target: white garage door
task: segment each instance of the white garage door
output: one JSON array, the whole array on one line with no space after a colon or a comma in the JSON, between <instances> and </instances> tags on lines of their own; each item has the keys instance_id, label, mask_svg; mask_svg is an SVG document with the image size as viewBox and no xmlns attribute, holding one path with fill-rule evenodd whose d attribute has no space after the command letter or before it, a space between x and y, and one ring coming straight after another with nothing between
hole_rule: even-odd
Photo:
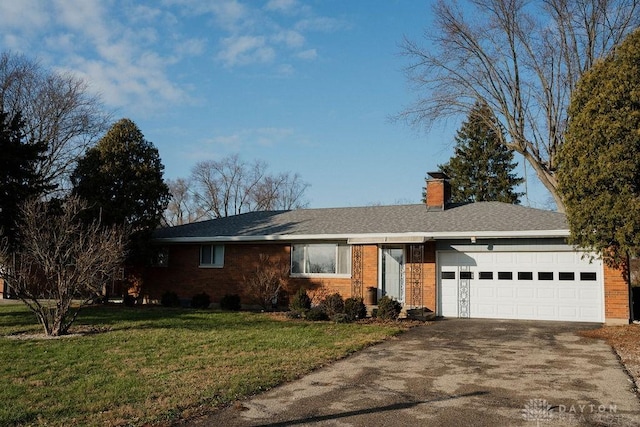
<instances>
[{"instance_id":1,"label":"white garage door","mask_svg":"<svg viewBox=\"0 0 640 427\"><path fill-rule=\"evenodd\" d=\"M438 252L439 276L438 310L440 315L447 317L548 320L598 322L604 322L603 293L603 269L601 260L588 261L575 252Z\"/></svg>"}]
</instances>

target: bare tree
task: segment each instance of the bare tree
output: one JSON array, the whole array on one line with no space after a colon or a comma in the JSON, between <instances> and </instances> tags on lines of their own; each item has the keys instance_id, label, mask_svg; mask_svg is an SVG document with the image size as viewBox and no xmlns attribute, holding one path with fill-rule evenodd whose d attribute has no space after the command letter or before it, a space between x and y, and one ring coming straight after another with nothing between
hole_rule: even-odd
<instances>
[{"instance_id":1,"label":"bare tree","mask_svg":"<svg viewBox=\"0 0 640 427\"><path fill-rule=\"evenodd\" d=\"M21 247L11 252L5 244L0 252L0 275L10 286L12 294L22 300L37 317L47 335L55 336L66 334L81 308L101 295L103 287L116 275L124 258L127 234L119 228L103 228L97 222L87 225L80 219L81 213L87 208L86 203L75 197L69 197L59 208L52 203L34 201L26 202L22 210Z\"/></svg>"},{"instance_id":2,"label":"bare tree","mask_svg":"<svg viewBox=\"0 0 640 427\"><path fill-rule=\"evenodd\" d=\"M165 212L164 219L165 225L172 226L181 225L197 221L207 217L207 213L196 203L195 196L192 191L192 185L189 179L179 178L175 180L166 180L171 194L171 198Z\"/></svg>"},{"instance_id":3,"label":"bare tree","mask_svg":"<svg viewBox=\"0 0 640 427\"><path fill-rule=\"evenodd\" d=\"M253 194L254 210L284 210L305 208L308 204L304 199L304 193L310 184L303 182L299 174L283 173L276 175L267 175L255 189Z\"/></svg>"},{"instance_id":4,"label":"bare tree","mask_svg":"<svg viewBox=\"0 0 640 427\"><path fill-rule=\"evenodd\" d=\"M265 173L266 165L260 162L256 162L250 165L241 160L240 156L236 154L219 160L202 161L196 164L192 171L192 180L195 185L195 196L200 206L215 218L219 218L242 213L251 210L251 194L253 190L259 183Z\"/></svg>"},{"instance_id":5,"label":"bare tree","mask_svg":"<svg viewBox=\"0 0 640 427\"><path fill-rule=\"evenodd\" d=\"M35 141L44 141L47 145L47 152L38 165L38 172L46 182L65 188L68 186L68 178L79 156L109 127L109 116L103 112L103 107L99 97L90 93L86 82L70 74L53 72L21 55L17 55L5 52L0 55L0 107L11 117L20 112L25 123L24 130L28 140Z\"/></svg>"},{"instance_id":6,"label":"bare tree","mask_svg":"<svg viewBox=\"0 0 640 427\"><path fill-rule=\"evenodd\" d=\"M468 115L478 101L490 106L499 121L486 124L495 127L496 134L503 136L501 143L518 152L531 164L541 181L553 196L559 210L565 209L557 187L556 169L558 150L564 141L569 100L577 82L596 60L609 52L640 23L638 0L467 0L463 7L457 2L440 0L434 7L435 24L425 34L427 47L405 38L402 52L413 62L405 69L408 79L420 93L419 98L399 115L414 125L431 125L435 120L449 116Z\"/></svg>"},{"instance_id":7,"label":"bare tree","mask_svg":"<svg viewBox=\"0 0 640 427\"><path fill-rule=\"evenodd\" d=\"M278 175L269 175L266 163L258 161L247 163L236 154L219 160L210 160L197 163L192 170L190 182L190 193L199 210L206 212L209 218L219 218L254 211L281 209L293 209L305 206L304 193L308 187L307 183L303 182L299 175L286 173Z\"/></svg>"},{"instance_id":8,"label":"bare tree","mask_svg":"<svg viewBox=\"0 0 640 427\"><path fill-rule=\"evenodd\" d=\"M254 271L244 278L245 292L258 304L265 310L271 310L278 302L278 297L288 282L289 272L289 264L281 261L282 260L272 259L266 254L260 254Z\"/></svg>"}]
</instances>

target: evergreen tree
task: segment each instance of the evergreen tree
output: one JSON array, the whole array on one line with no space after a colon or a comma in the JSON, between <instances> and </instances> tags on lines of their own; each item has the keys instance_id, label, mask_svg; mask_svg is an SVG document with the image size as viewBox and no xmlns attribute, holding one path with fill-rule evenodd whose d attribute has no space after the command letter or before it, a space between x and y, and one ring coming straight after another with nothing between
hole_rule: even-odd
<instances>
[{"instance_id":1,"label":"evergreen tree","mask_svg":"<svg viewBox=\"0 0 640 427\"><path fill-rule=\"evenodd\" d=\"M79 160L76 168L72 175L73 193L89 202L93 219L99 219L100 223L106 226L117 225L126 225L135 240L143 241L159 225L169 199L169 190L162 177L164 167L161 162L157 148L151 142L147 141L135 123L128 119L122 119L111 127L104 137ZM133 251L137 251L142 247L134 241Z\"/></svg>"},{"instance_id":2,"label":"evergreen tree","mask_svg":"<svg viewBox=\"0 0 640 427\"><path fill-rule=\"evenodd\" d=\"M38 163L43 157L47 149L46 142L27 141L24 131L24 123L20 113L16 113L12 118L8 114L0 110L0 235L7 239L10 250L17 246L19 237L17 232L22 204L28 200L38 196L50 188L38 173L37 168Z\"/></svg>"},{"instance_id":3,"label":"evergreen tree","mask_svg":"<svg viewBox=\"0 0 640 427\"><path fill-rule=\"evenodd\" d=\"M490 109L486 105L477 103L457 133L455 139L456 143L454 156L444 165L438 167L449 176L451 187L451 202L460 203L486 201L497 201L518 204L521 193L517 193L513 188L524 181L513 172L517 165L514 159L514 152L503 145L495 131L495 126L489 126L495 119Z\"/></svg>"},{"instance_id":4,"label":"evergreen tree","mask_svg":"<svg viewBox=\"0 0 640 427\"><path fill-rule=\"evenodd\" d=\"M570 120L565 142L559 155L558 184L565 203L570 230L570 243L599 252L609 264L619 265L625 263L628 255L640 255L640 29L628 36L608 57L594 65L579 82L572 97L569 112Z\"/></svg>"}]
</instances>

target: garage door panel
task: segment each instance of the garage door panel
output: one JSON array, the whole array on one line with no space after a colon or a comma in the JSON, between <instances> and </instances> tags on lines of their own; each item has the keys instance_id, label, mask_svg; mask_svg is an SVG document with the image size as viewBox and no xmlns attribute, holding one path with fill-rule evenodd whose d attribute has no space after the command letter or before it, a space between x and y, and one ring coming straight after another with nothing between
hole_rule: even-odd
<instances>
[{"instance_id":1,"label":"garage door panel","mask_svg":"<svg viewBox=\"0 0 640 427\"><path fill-rule=\"evenodd\" d=\"M472 279L464 281L469 288L469 317L516 319L562 320L603 322L604 318L602 272L602 262L597 260L591 263L581 258L580 253L570 252L554 252L474 253L438 252L439 269L451 268L472 273ZM440 315L458 317L458 274L455 280L439 280ZM483 272L483 280L479 278ZM559 280L569 278L574 280Z\"/></svg>"},{"instance_id":2,"label":"garage door panel","mask_svg":"<svg viewBox=\"0 0 640 427\"><path fill-rule=\"evenodd\" d=\"M534 299L536 296L536 292L534 288L530 287L519 287L517 288L516 289L516 298L521 299L525 298L530 299Z\"/></svg>"},{"instance_id":3,"label":"garage door panel","mask_svg":"<svg viewBox=\"0 0 640 427\"><path fill-rule=\"evenodd\" d=\"M543 303L539 303L536 307L536 313L538 314L530 319L533 320L537 318L546 319L553 319L557 318L557 310L555 306L547 305Z\"/></svg>"},{"instance_id":4,"label":"garage door panel","mask_svg":"<svg viewBox=\"0 0 640 427\"><path fill-rule=\"evenodd\" d=\"M555 297L556 287L552 285L545 284L538 287L536 287L536 297L541 300L550 299L554 298Z\"/></svg>"},{"instance_id":5,"label":"garage door panel","mask_svg":"<svg viewBox=\"0 0 640 427\"><path fill-rule=\"evenodd\" d=\"M576 289L574 288L565 288L559 287L558 290L558 298L561 300L566 299L573 300L571 301L578 299L578 293Z\"/></svg>"}]
</instances>

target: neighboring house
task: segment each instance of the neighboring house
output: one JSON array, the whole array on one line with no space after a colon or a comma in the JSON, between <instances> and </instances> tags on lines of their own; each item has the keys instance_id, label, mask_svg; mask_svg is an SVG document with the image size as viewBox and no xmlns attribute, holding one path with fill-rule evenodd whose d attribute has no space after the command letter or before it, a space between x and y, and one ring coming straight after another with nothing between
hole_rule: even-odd
<instances>
[{"instance_id":1,"label":"neighboring house","mask_svg":"<svg viewBox=\"0 0 640 427\"><path fill-rule=\"evenodd\" d=\"M379 294L394 297L408 308L426 308L438 316L459 317L629 323L629 285L622 271L611 268L566 244L569 232L564 214L497 202L482 202L460 205L447 204L450 192L446 175L431 172L427 184L427 204L256 212L157 230L154 240L159 256L157 265L148 269L145 281L147 299L158 300L165 291L173 291L185 299L204 291L216 302L226 294L242 294L242 281L254 269L261 253L291 265L289 293L302 286L308 288L324 287L345 297L365 295L369 287L377 288Z\"/></svg>"}]
</instances>

